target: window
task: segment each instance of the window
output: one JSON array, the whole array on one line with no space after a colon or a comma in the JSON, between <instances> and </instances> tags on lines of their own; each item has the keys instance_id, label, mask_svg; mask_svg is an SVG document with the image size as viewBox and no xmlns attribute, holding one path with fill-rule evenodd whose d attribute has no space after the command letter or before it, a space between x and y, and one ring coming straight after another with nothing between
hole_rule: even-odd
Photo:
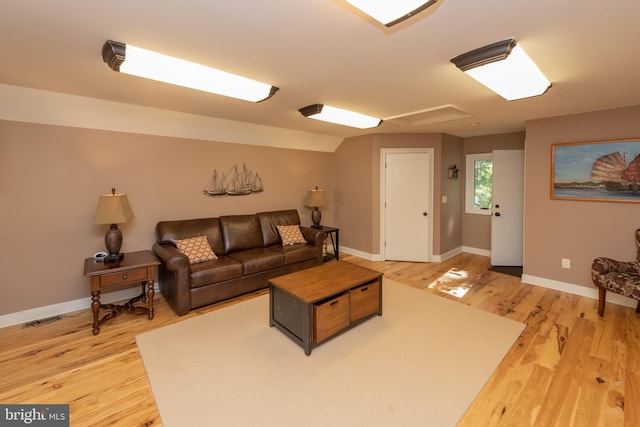
<instances>
[{"instance_id":1,"label":"window","mask_svg":"<svg viewBox=\"0 0 640 427\"><path fill-rule=\"evenodd\" d=\"M466 213L487 215L491 215L492 199L492 180L493 162L491 153L483 153L481 154L468 154L466 157L466 171L465 175L466 185L466 192L465 209Z\"/></svg>"}]
</instances>

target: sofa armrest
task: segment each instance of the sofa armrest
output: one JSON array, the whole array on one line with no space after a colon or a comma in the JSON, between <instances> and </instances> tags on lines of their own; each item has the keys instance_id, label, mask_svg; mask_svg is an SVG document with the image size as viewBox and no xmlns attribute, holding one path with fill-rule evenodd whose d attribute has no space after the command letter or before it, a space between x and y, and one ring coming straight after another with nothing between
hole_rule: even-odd
<instances>
[{"instance_id":1,"label":"sofa armrest","mask_svg":"<svg viewBox=\"0 0 640 427\"><path fill-rule=\"evenodd\" d=\"M308 244L313 245L316 249L316 256L318 264L322 264L323 260L322 248L327 235L321 230L310 227L302 226L301 224L300 229L304 237Z\"/></svg>"},{"instance_id":2,"label":"sofa armrest","mask_svg":"<svg viewBox=\"0 0 640 427\"><path fill-rule=\"evenodd\" d=\"M326 238L326 233L318 229L300 225L300 229L307 243L316 246L322 247L323 243Z\"/></svg>"},{"instance_id":3,"label":"sofa armrest","mask_svg":"<svg viewBox=\"0 0 640 427\"><path fill-rule=\"evenodd\" d=\"M191 269L188 257L182 253L175 247L169 244L161 244L157 242L152 247L153 251L161 263L159 267L159 275L161 290L163 295L169 304L178 315L183 315L188 313L191 308L191 295L190 291L191 287Z\"/></svg>"},{"instance_id":4,"label":"sofa armrest","mask_svg":"<svg viewBox=\"0 0 640 427\"><path fill-rule=\"evenodd\" d=\"M190 263L188 257L173 246L168 244L161 244L157 242L153 244L153 251L162 263L170 270L176 272L187 269L190 270Z\"/></svg>"}]
</instances>

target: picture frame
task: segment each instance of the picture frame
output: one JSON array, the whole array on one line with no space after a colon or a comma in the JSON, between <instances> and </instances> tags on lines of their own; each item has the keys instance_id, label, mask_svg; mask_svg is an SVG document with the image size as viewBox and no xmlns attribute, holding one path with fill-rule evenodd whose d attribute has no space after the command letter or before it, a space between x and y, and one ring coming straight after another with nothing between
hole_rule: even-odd
<instances>
[{"instance_id":1,"label":"picture frame","mask_svg":"<svg viewBox=\"0 0 640 427\"><path fill-rule=\"evenodd\" d=\"M608 140L601 141L562 143L552 144L551 155L551 184L550 193L551 199L560 200L574 200L606 202L640 203L640 138L632 139Z\"/></svg>"}]
</instances>

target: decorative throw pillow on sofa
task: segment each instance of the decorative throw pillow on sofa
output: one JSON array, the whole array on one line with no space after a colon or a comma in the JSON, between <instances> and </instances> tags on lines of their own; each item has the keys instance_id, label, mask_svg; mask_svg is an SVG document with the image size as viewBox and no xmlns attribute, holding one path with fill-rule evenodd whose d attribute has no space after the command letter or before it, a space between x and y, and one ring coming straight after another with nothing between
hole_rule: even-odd
<instances>
[{"instance_id":1,"label":"decorative throw pillow on sofa","mask_svg":"<svg viewBox=\"0 0 640 427\"><path fill-rule=\"evenodd\" d=\"M283 246L305 243L307 243L301 232L299 225L291 225L289 226L277 226L277 228L281 238Z\"/></svg>"},{"instance_id":2,"label":"decorative throw pillow on sofa","mask_svg":"<svg viewBox=\"0 0 640 427\"><path fill-rule=\"evenodd\" d=\"M217 257L211 248L205 235L192 238L184 239L175 241L178 250L186 255L189 259L191 264L199 263L217 259Z\"/></svg>"}]
</instances>

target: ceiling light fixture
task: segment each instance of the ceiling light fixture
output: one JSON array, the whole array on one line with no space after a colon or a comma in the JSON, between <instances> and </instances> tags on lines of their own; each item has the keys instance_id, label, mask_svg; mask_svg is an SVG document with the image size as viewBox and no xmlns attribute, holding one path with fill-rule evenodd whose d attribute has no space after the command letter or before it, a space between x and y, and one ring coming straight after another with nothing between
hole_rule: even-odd
<instances>
[{"instance_id":1,"label":"ceiling light fixture","mask_svg":"<svg viewBox=\"0 0 640 427\"><path fill-rule=\"evenodd\" d=\"M377 118L346 110L321 104L313 104L299 109L299 111L303 116L332 123L363 129L375 127L379 126L382 122L382 120Z\"/></svg>"},{"instance_id":2,"label":"ceiling light fixture","mask_svg":"<svg viewBox=\"0 0 640 427\"><path fill-rule=\"evenodd\" d=\"M396 0L392 1L360 0L346 0L347 2L387 27L390 27L407 19L413 16L437 2L437 0L430 0L425 2L424 0Z\"/></svg>"},{"instance_id":3,"label":"ceiling light fixture","mask_svg":"<svg viewBox=\"0 0 640 427\"><path fill-rule=\"evenodd\" d=\"M514 39L510 38L460 55L451 60L458 68L507 100L515 100L540 95L546 92L551 85L549 81L527 54L519 47Z\"/></svg>"},{"instance_id":4,"label":"ceiling light fixture","mask_svg":"<svg viewBox=\"0 0 640 427\"><path fill-rule=\"evenodd\" d=\"M254 102L258 102L270 98L279 88L263 83L195 63L176 58L112 40L107 40L103 46L102 53L103 59L112 70L203 91Z\"/></svg>"}]
</instances>

